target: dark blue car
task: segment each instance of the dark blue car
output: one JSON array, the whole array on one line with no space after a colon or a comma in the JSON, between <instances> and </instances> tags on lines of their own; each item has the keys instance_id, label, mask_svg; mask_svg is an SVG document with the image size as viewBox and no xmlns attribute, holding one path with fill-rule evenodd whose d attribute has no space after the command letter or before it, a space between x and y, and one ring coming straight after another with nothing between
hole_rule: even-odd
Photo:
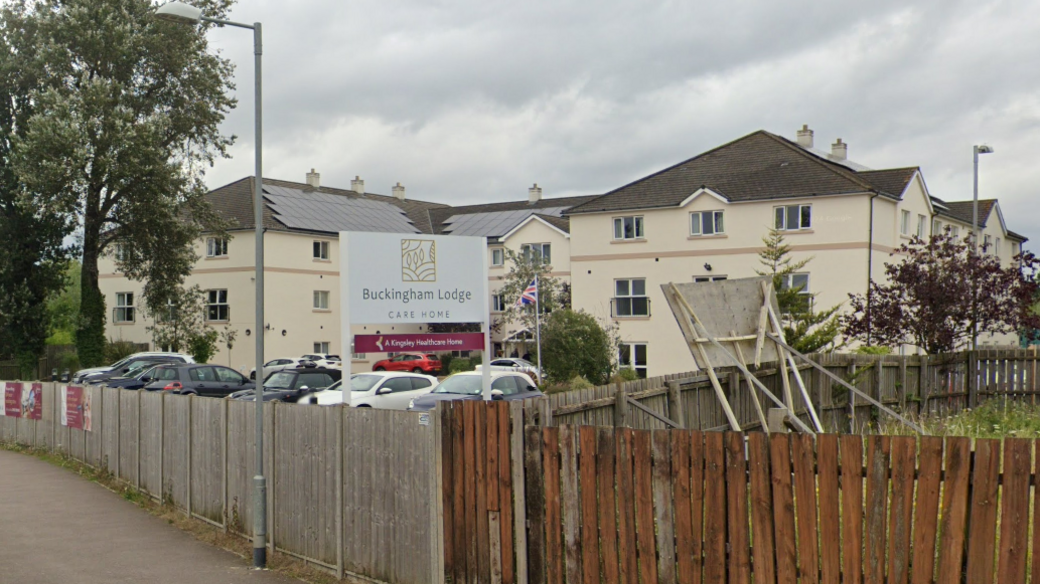
<instances>
[{"instance_id":1,"label":"dark blue car","mask_svg":"<svg viewBox=\"0 0 1040 584\"><path fill-rule=\"evenodd\" d=\"M450 376L442 382L430 393L414 399L409 405L408 411L427 411L433 409L439 401L482 400L482 372L473 371L460 373ZM542 397L543 393L537 389L530 377L524 373L492 371L491 376L491 385L492 399L510 401Z\"/></svg>"},{"instance_id":2,"label":"dark blue car","mask_svg":"<svg viewBox=\"0 0 1040 584\"><path fill-rule=\"evenodd\" d=\"M136 371L134 375L122 377L115 377L102 382L106 387L119 388L131 390L137 390L142 388L147 384L151 382L157 377L158 373L162 368L172 366L169 364L159 364Z\"/></svg>"}]
</instances>

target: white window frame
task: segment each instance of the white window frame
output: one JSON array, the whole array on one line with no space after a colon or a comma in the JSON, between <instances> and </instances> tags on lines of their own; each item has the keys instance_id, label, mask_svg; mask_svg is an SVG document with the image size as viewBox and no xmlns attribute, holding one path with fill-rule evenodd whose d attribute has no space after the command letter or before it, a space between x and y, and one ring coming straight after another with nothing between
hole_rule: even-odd
<instances>
[{"instance_id":1,"label":"white window frame","mask_svg":"<svg viewBox=\"0 0 1040 584\"><path fill-rule=\"evenodd\" d=\"M951 237L955 239L959 239L960 235L960 227L955 225L951 227Z\"/></svg>"},{"instance_id":2,"label":"white window frame","mask_svg":"<svg viewBox=\"0 0 1040 584\"><path fill-rule=\"evenodd\" d=\"M910 222L911 215L910 210L901 210L900 229L900 234L904 236L909 236Z\"/></svg>"},{"instance_id":3,"label":"white window frame","mask_svg":"<svg viewBox=\"0 0 1040 584\"><path fill-rule=\"evenodd\" d=\"M491 248L491 265L496 267L504 265L505 257L504 248Z\"/></svg>"},{"instance_id":4,"label":"white window frame","mask_svg":"<svg viewBox=\"0 0 1040 584\"><path fill-rule=\"evenodd\" d=\"M521 245L521 253L525 260L530 261L534 258L534 252L538 252L538 257L541 261L541 263L551 263L552 259L551 243L527 243Z\"/></svg>"},{"instance_id":5,"label":"white window frame","mask_svg":"<svg viewBox=\"0 0 1040 584\"><path fill-rule=\"evenodd\" d=\"M711 211L690 212L690 236L708 236L725 234L724 223L724 211L720 210L715 210ZM704 230L704 221L706 215L712 217L708 224L711 229L710 233Z\"/></svg>"},{"instance_id":6,"label":"white window frame","mask_svg":"<svg viewBox=\"0 0 1040 584\"><path fill-rule=\"evenodd\" d=\"M620 278L613 281L614 288L613 290L614 318L641 318L650 316L650 304L646 286L646 278ZM635 299L645 299L645 312L637 312ZM636 294L634 291L634 284L641 281L643 290L643 294ZM622 300L627 300L628 314L622 314ZM623 294L619 293L619 284L625 283L627 288L627 292Z\"/></svg>"},{"instance_id":7,"label":"white window frame","mask_svg":"<svg viewBox=\"0 0 1040 584\"><path fill-rule=\"evenodd\" d=\"M999 257L1001 252L1001 246L1002 242L1000 237L996 237L994 246L993 251L994 255Z\"/></svg>"},{"instance_id":8,"label":"white window frame","mask_svg":"<svg viewBox=\"0 0 1040 584\"><path fill-rule=\"evenodd\" d=\"M811 275L807 272L799 272L786 275L782 282L782 287L785 289L794 288L794 279L797 277L805 277L805 286L798 292L799 296L806 297L808 305L807 308L811 309L812 294L811 289Z\"/></svg>"},{"instance_id":9,"label":"white window frame","mask_svg":"<svg viewBox=\"0 0 1040 584\"><path fill-rule=\"evenodd\" d=\"M330 260L330 242L326 240L313 240L312 251L313 259L317 260L326 261Z\"/></svg>"},{"instance_id":10,"label":"white window frame","mask_svg":"<svg viewBox=\"0 0 1040 584\"><path fill-rule=\"evenodd\" d=\"M113 323L134 323L136 318L136 312L134 304L134 292L117 292L115 306L113 314Z\"/></svg>"},{"instance_id":11,"label":"white window frame","mask_svg":"<svg viewBox=\"0 0 1040 584\"><path fill-rule=\"evenodd\" d=\"M1014 257L1020 254L1020 244L1017 242L1012 242L1011 246L1012 256L1013 257Z\"/></svg>"},{"instance_id":12,"label":"white window frame","mask_svg":"<svg viewBox=\"0 0 1040 584\"><path fill-rule=\"evenodd\" d=\"M492 294L492 301L491 312L504 312L506 308L505 299L501 294Z\"/></svg>"},{"instance_id":13,"label":"white window frame","mask_svg":"<svg viewBox=\"0 0 1040 584\"><path fill-rule=\"evenodd\" d=\"M117 262L122 262L126 260L126 249L125 244L120 242L115 244L113 255Z\"/></svg>"},{"instance_id":14,"label":"white window frame","mask_svg":"<svg viewBox=\"0 0 1040 584\"><path fill-rule=\"evenodd\" d=\"M619 344L618 353L618 362L619 368L626 368L631 367L639 374L640 378L648 378L648 363L649 359L648 350L648 343L644 342L623 342ZM636 352L638 347L643 347L644 360L642 364L637 363ZM625 358L624 353L627 353L627 359Z\"/></svg>"},{"instance_id":15,"label":"white window frame","mask_svg":"<svg viewBox=\"0 0 1040 584\"><path fill-rule=\"evenodd\" d=\"M316 290L313 293L313 309L326 311L330 310L330 291Z\"/></svg>"},{"instance_id":16,"label":"white window frame","mask_svg":"<svg viewBox=\"0 0 1040 584\"><path fill-rule=\"evenodd\" d=\"M807 230L812 228L812 204L794 204L774 207L774 225L777 230L784 231L794 231ZM788 227L789 215L792 209L797 210L797 227ZM803 210L808 209L809 219L806 223Z\"/></svg>"},{"instance_id":17,"label":"white window frame","mask_svg":"<svg viewBox=\"0 0 1040 584\"><path fill-rule=\"evenodd\" d=\"M206 291L206 311L205 320L208 322L230 322L230 307L228 301L228 289L211 289ZM216 311L216 318L211 318L214 308ZM224 318L220 318L222 311Z\"/></svg>"},{"instance_id":18,"label":"white window frame","mask_svg":"<svg viewBox=\"0 0 1040 584\"><path fill-rule=\"evenodd\" d=\"M937 235L942 233L942 222L938 219L933 219L932 224L932 235Z\"/></svg>"},{"instance_id":19,"label":"white window frame","mask_svg":"<svg viewBox=\"0 0 1040 584\"><path fill-rule=\"evenodd\" d=\"M983 253L993 253L993 249L991 245L992 239L991 235L987 234L984 234L983 239L983 249L986 251Z\"/></svg>"},{"instance_id":20,"label":"white window frame","mask_svg":"<svg viewBox=\"0 0 1040 584\"><path fill-rule=\"evenodd\" d=\"M624 216L614 217L612 222L613 226L613 239L617 241L634 240L645 239L645 232L644 217L639 215ZM626 232L625 225L626 221L630 221L632 226L631 237Z\"/></svg>"},{"instance_id":21,"label":"white window frame","mask_svg":"<svg viewBox=\"0 0 1040 584\"><path fill-rule=\"evenodd\" d=\"M922 214L918 214L917 237L924 239L926 235L927 217Z\"/></svg>"},{"instance_id":22,"label":"white window frame","mask_svg":"<svg viewBox=\"0 0 1040 584\"><path fill-rule=\"evenodd\" d=\"M318 341L313 343L313 353L327 355L330 353L330 342L326 341Z\"/></svg>"},{"instance_id":23,"label":"white window frame","mask_svg":"<svg viewBox=\"0 0 1040 584\"><path fill-rule=\"evenodd\" d=\"M211 237L207 237L206 244L206 258L217 258L228 257L228 238Z\"/></svg>"},{"instance_id":24,"label":"white window frame","mask_svg":"<svg viewBox=\"0 0 1040 584\"><path fill-rule=\"evenodd\" d=\"M368 356L364 353L358 353L354 352L355 345L352 341L351 346L351 360L365 360Z\"/></svg>"},{"instance_id":25,"label":"white window frame","mask_svg":"<svg viewBox=\"0 0 1040 584\"><path fill-rule=\"evenodd\" d=\"M727 275L711 275L709 276L693 276L693 281L696 283L704 283L722 281L729 279Z\"/></svg>"}]
</instances>

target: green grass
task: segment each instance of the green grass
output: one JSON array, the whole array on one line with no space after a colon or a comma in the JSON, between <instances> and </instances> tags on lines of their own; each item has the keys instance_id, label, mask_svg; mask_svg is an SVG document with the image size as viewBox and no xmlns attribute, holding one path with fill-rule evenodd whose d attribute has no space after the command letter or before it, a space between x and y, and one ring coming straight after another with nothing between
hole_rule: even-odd
<instances>
[{"instance_id":1,"label":"green grass","mask_svg":"<svg viewBox=\"0 0 1040 584\"><path fill-rule=\"evenodd\" d=\"M975 438L1040 438L1040 404L1021 403L1002 399L993 399L974 409L968 409L951 416L931 415L916 420L925 430L927 435L942 436L961 436ZM878 429L878 434L912 434L910 430L897 422L889 420L882 420Z\"/></svg>"}]
</instances>

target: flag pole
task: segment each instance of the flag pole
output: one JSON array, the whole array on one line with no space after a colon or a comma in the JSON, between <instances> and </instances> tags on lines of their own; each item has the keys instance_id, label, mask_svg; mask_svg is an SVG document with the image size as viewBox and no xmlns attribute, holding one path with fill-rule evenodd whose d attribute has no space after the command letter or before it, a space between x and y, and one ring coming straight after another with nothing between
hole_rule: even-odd
<instances>
[{"instance_id":1,"label":"flag pole","mask_svg":"<svg viewBox=\"0 0 1040 584\"><path fill-rule=\"evenodd\" d=\"M537 354L537 364L538 368L536 377L538 385L541 385L542 381L542 374L541 370L542 366L541 351L540 328L540 301L539 280L537 275L535 276L536 298L535 306L536 318L536 332Z\"/></svg>"}]
</instances>

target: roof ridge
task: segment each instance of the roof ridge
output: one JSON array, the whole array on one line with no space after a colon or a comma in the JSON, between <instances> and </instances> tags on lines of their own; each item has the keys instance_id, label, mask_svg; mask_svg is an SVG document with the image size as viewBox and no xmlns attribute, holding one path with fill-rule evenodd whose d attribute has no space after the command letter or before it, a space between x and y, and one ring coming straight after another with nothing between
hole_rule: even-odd
<instances>
[{"instance_id":1,"label":"roof ridge","mask_svg":"<svg viewBox=\"0 0 1040 584\"><path fill-rule=\"evenodd\" d=\"M785 138L763 130L762 133L789 149L800 154L808 159L838 175L865 188L869 192L879 192L879 188L860 178L855 174L859 171L854 171L831 161L826 161L820 157L807 151L799 145Z\"/></svg>"},{"instance_id":2,"label":"roof ridge","mask_svg":"<svg viewBox=\"0 0 1040 584\"><path fill-rule=\"evenodd\" d=\"M376 193L359 193L353 190L336 187L324 186L320 186L316 189L306 183L302 183L295 181L266 177L265 176L264 181L274 181L312 188L309 192L323 192L322 189L326 189L348 193L353 193L357 196L362 197L377 197L401 201L392 195L387 195ZM418 199L405 199L404 201L434 206L440 208L451 207L449 205ZM336 193L325 193L328 194L338 194Z\"/></svg>"}]
</instances>

